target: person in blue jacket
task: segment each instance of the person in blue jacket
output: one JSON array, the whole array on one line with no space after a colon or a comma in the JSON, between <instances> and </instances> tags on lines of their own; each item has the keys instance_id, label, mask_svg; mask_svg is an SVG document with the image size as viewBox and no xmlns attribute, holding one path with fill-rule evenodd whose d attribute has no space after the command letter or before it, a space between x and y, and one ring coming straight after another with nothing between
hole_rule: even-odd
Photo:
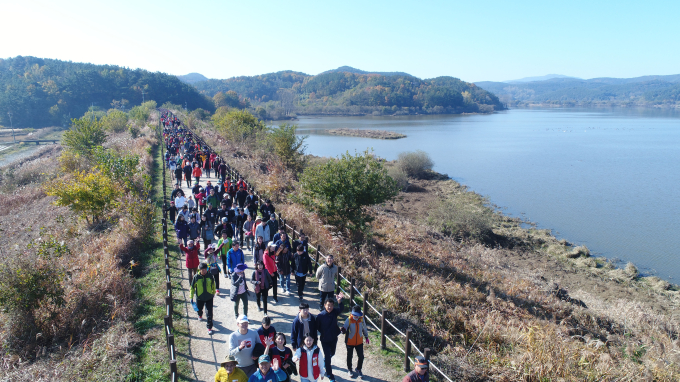
<instances>
[{"instance_id":1,"label":"person in blue jacket","mask_svg":"<svg viewBox=\"0 0 680 382\"><path fill-rule=\"evenodd\" d=\"M238 241L234 241L232 244L232 248L228 251L227 256L227 265L229 272L233 273L236 265L240 264L245 263L245 259L243 251L239 247Z\"/></svg>"},{"instance_id":2,"label":"person in blue jacket","mask_svg":"<svg viewBox=\"0 0 680 382\"><path fill-rule=\"evenodd\" d=\"M324 305L324 310L318 314L316 320L317 326L320 336L320 341L323 349L326 375L330 382L336 381L333 375L331 362L336 350L338 340L338 336L341 332L337 322L338 317L342 312L344 308L342 300L345 296L341 293L335 296L338 302L339 307L335 307L335 300L332 298L327 298Z\"/></svg>"},{"instance_id":3,"label":"person in blue jacket","mask_svg":"<svg viewBox=\"0 0 680 382\"><path fill-rule=\"evenodd\" d=\"M184 219L184 215L179 214L176 222L174 227L178 241L178 245L182 243L186 246L187 245L189 230L187 222Z\"/></svg>"}]
</instances>

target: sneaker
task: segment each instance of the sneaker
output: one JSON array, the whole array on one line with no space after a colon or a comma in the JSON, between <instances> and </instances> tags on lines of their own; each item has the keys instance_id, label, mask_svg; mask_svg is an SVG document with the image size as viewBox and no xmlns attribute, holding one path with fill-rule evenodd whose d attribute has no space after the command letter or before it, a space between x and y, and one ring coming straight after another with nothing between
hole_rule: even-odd
<instances>
[{"instance_id":1,"label":"sneaker","mask_svg":"<svg viewBox=\"0 0 680 382\"><path fill-rule=\"evenodd\" d=\"M202 316L199 315L198 317L199 321L203 321L203 320Z\"/></svg>"},{"instance_id":2,"label":"sneaker","mask_svg":"<svg viewBox=\"0 0 680 382\"><path fill-rule=\"evenodd\" d=\"M213 334L213 330L212 329L208 329L208 335L212 336L211 335Z\"/></svg>"},{"instance_id":3,"label":"sneaker","mask_svg":"<svg viewBox=\"0 0 680 382\"><path fill-rule=\"evenodd\" d=\"M363 379L363 374L361 370L357 369L356 372L358 379L361 380Z\"/></svg>"},{"instance_id":4,"label":"sneaker","mask_svg":"<svg viewBox=\"0 0 680 382\"><path fill-rule=\"evenodd\" d=\"M278 299L276 298L274 298L274 302L277 303L278 303Z\"/></svg>"},{"instance_id":5,"label":"sneaker","mask_svg":"<svg viewBox=\"0 0 680 382\"><path fill-rule=\"evenodd\" d=\"M216 289L216 294L219 295L220 293L219 289Z\"/></svg>"},{"instance_id":6,"label":"sneaker","mask_svg":"<svg viewBox=\"0 0 680 382\"><path fill-rule=\"evenodd\" d=\"M355 377L356 379L357 375L355 371L350 368L347 370L349 370L350 378L354 379Z\"/></svg>"},{"instance_id":7,"label":"sneaker","mask_svg":"<svg viewBox=\"0 0 680 382\"><path fill-rule=\"evenodd\" d=\"M259 305L258 308L258 312L262 312L262 309Z\"/></svg>"}]
</instances>

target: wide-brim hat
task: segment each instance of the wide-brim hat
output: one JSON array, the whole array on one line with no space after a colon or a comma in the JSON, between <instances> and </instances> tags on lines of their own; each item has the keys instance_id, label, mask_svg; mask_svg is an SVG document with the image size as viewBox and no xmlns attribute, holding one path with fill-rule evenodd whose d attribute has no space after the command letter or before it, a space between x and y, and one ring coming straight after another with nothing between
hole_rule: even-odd
<instances>
[{"instance_id":1,"label":"wide-brim hat","mask_svg":"<svg viewBox=\"0 0 680 382\"><path fill-rule=\"evenodd\" d=\"M236 265L235 270L238 272L242 272L248 269L248 265L243 263Z\"/></svg>"},{"instance_id":2,"label":"wide-brim hat","mask_svg":"<svg viewBox=\"0 0 680 382\"><path fill-rule=\"evenodd\" d=\"M222 368L227 363L232 363L230 362L239 363L233 355L228 355L224 358L226 359L220 364Z\"/></svg>"}]
</instances>

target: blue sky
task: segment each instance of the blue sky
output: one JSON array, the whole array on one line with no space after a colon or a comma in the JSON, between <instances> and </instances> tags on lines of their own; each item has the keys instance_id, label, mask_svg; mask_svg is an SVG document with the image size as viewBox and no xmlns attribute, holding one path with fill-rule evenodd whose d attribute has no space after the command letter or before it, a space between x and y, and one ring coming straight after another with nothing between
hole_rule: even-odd
<instances>
[{"instance_id":1,"label":"blue sky","mask_svg":"<svg viewBox=\"0 0 680 382\"><path fill-rule=\"evenodd\" d=\"M603 77L631 77L653 74L680 74L680 1L326 1L136 1L120 0L113 2L77 1L4 1L0 4L3 17L0 26L0 58L26 55L99 64L111 64L176 74L199 72L211 78L227 78L240 75L253 75L283 70L293 70L314 74L344 65L372 71L404 71L422 78L450 75L468 81L505 80L556 73L584 78Z\"/></svg>"}]
</instances>

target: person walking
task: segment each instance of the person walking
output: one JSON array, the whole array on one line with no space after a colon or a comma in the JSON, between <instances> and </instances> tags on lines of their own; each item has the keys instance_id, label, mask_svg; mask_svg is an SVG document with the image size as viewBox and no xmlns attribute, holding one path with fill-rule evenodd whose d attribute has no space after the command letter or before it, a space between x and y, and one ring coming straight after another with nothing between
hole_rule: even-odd
<instances>
[{"instance_id":1,"label":"person walking","mask_svg":"<svg viewBox=\"0 0 680 382\"><path fill-rule=\"evenodd\" d=\"M253 359L252 355L255 345L260 342L257 333L257 332L248 328L249 322L247 315L242 315L235 321L239 329L230 334L228 342L229 350L229 354L236 358L238 367L249 377L256 371L257 365Z\"/></svg>"},{"instance_id":2,"label":"person walking","mask_svg":"<svg viewBox=\"0 0 680 382\"><path fill-rule=\"evenodd\" d=\"M192 240L189 240L186 247L181 244L179 246L180 250L186 254L185 264L188 270L188 275L189 280L193 280L194 274L196 274L200 262L199 259L200 243L196 243Z\"/></svg>"},{"instance_id":3,"label":"person walking","mask_svg":"<svg viewBox=\"0 0 680 382\"><path fill-rule=\"evenodd\" d=\"M278 271L278 275L282 292L282 294L290 294L290 278L293 271L292 266L292 259L287 247L283 246L279 248L275 246L270 246L269 249L270 255L275 249L276 257L276 263ZM277 299L274 301L278 303Z\"/></svg>"},{"instance_id":4,"label":"person walking","mask_svg":"<svg viewBox=\"0 0 680 382\"><path fill-rule=\"evenodd\" d=\"M237 367L237 362L236 358L232 355L225 356L225 361L220 364L220 368L217 372L215 376L215 382L247 382L248 378L245 373L241 369Z\"/></svg>"},{"instance_id":5,"label":"person walking","mask_svg":"<svg viewBox=\"0 0 680 382\"><path fill-rule=\"evenodd\" d=\"M335 281L338 275L338 267L334 263L334 259L333 255L328 255L324 264L319 267L316 272L316 277L318 280L318 286L320 293L319 310L323 312L325 301L335 293L336 285Z\"/></svg>"},{"instance_id":6,"label":"person walking","mask_svg":"<svg viewBox=\"0 0 680 382\"><path fill-rule=\"evenodd\" d=\"M258 309L258 311L263 311L261 304L261 299L264 307L264 315L267 319L268 313L267 307L268 303L268 292L272 285L272 279L268 271L266 270L262 261L261 261L256 264L256 268L251 277L251 282L254 286L254 291L256 294L256 298Z\"/></svg>"},{"instance_id":7,"label":"person walking","mask_svg":"<svg viewBox=\"0 0 680 382\"><path fill-rule=\"evenodd\" d=\"M248 382L274 382L278 381L278 377L274 371L271 367L271 361L269 355L261 355L258 359L258 368L249 378Z\"/></svg>"},{"instance_id":8,"label":"person walking","mask_svg":"<svg viewBox=\"0 0 680 382\"><path fill-rule=\"evenodd\" d=\"M189 228L187 223L183 214L179 214L175 223L174 226L178 243L179 245L183 242L185 246L187 244Z\"/></svg>"},{"instance_id":9,"label":"person walking","mask_svg":"<svg viewBox=\"0 0 680 382\"><path fill-rule=\"evenodd\" d=\"M306 281L306 276L312 276L312 265L311 260L308 254L304 252L304 248L301 244L297 249L297 252L294 254L291 262L293 266L292 271L295 275L296 282L299 301L303 301L303 293Z\"/></svg>"},{"instance_id":10,"label":"person walking","mask_svg":"<svg viewBox=\"0 0 680 382\"><path fill-rule=\"evenodd\" d=\"M275 254L272 248L272 252L266 249L263 253L261 261L264 263L265 268L268 272L272 278L273 298L277 301L278 278L279 278L277 265L276 264L276 258ZM255 251L253 257L256 258ZM262 239L259 236L258 239Z\"/></svg>"},{"instance_id":11,"label":"person walking","mask_svg":"<svg viewBox=\"0 0 680 382\"><path fill-rule=\"evenodd\" d=\"M200 183L200 178L202 175L202 170L197 162L194 166L192 173L193 177L194 175L195 181L196 183Z\"/></svg>"},{"instance_id":12,"label":"person walking","mask_svg":"<svg viewBox=\"0 0 680 382\"><path fill-rule=\"evenodd\" d=\"M344 297L342 293L336 295L339 307L335 307L335 300L329 297L325 302L323 311L317 315L317 328L319 332L321 345L324 355L326 375L331 382L335 381L332 370L332 358L335 354L338 338L337 338L341 331L338 326L337 319L342 312L344 308L342 301Z\"/></svg>"},{"instance_id":13,"label":"person walking","mask_svg":"<svg viewBox=\"0 0 680 382\"><path fill-rule=\"evenodd\" d=\"M234 272L234 268L239 264L245 264L245 257L243 251L239 247L238 241L232 241L232 248L228 251L227 256L227 265L230 272Z\"/></svg>"},{"instance_id":14,"label":"person walking","mask_svg":"<svg viewBox=\"0 0 680 382\"><path fill-rule=\"evenodd\" d=\"M235 267L231 276L232 282L230 293L230 297L234 304L234 309L235 317L238 318L238 313L239 303L243 301L243 311L245 316L247 316L248 310L248 292L249 292L244 272L247 268L247 264L240 263Z\"/></svg>"},{"instance_id":15,"label":"person walking","mask_svg":"<svg viewBox=\"0 0 680 382\"><path fill-rule=\"evenodd\" d=\"M429 361L420 355L415 358L415 367L413 371L412 371L403 378L401 382L429 382Z\"/></svg>"},{"instance_id":16,"label":"person walking","mask_svg":"<svg viewBox=\"0 0 680 382\"><path fill-rule=\"evenodd\" d=\"M315 382L324 379L325 366L327 363L316 345L316 340L309 333L304 340L304 345L297 349L293 357L294 362L299 362L299 366L300 382Z\"/></svg>"},{"instance_id":17,"label":"person walking","mask_svg":"<svg viewBox=\"0 0 680 382\"><path fill-rule=\"evenodd\" d=\"M199 272L192 279L190 296L192 303L195 295L197 303L199 321L202 321L203 309L205 307L207 319L206 325L208 330L208 335L212 335L213 319L213 300L216 289L216 285L213 276L208 271L208 265L205 263L201 263L199 267Z\"/></svg>"},{"instance_id":18,"label":"person walking","mask_svg":"<svg viewBox=\"0 0 680 382\"><path fill-rule=\"evenodd\" d=\"M214 239L214 231L213 224L207 220L206 216L202 214L200 225L201 234L201 238L206 246L210 245Z\"/></svg>"},{"instance_id":19,"label":"person walking","mask_svg":"<svg viewBox=\"0 0 680 382\"><path fill-rule=\"evenodd\" d=\"M368 330L366 324L363 319L363 314L359 305L354 306L350 315L345 321L342 331L345 335L345 341L347 353L347 370L350 372L351 378L357 378L362 379L363 377L362 369L364 358L363 342L370 343L368 336ZM358 360L356 369L353 370L352 365L353 352L356 351Z\"/></svg>"},{"instance_id":20,"label":"person walking","mask_svg":"<svg viewBox=\"0 0 680 382\"><path fill-rule=\"evenodd\" d=\"M191 183L192 169L191 163L187 161L183 167L183 170L185 178L187 185L187 187L191 187Z\"/></svg>"},{"instance_id":21,"label":"person walking","mask_svg":"<svg viewBox=\"0 0 680 382\"><path fill-rule=\"evenodd\" d=\"M220 274L221 270L219 266L219 257L216 252L217 244L211 244L204 252L205 260L209 267L209 272L213 277L215 281L215 293L219 295L220 293L219 286L220 288Z\"/></svg>"},{"instance_id":22,"label":"person walking","mask_svg":"<svg viewBox=\"0 0 680 382\"><path fill-rule=\"evenodd\" d=\"M305 337L310 334L316 342L317 336L317 322L316 317L309 312L309 304L302 302L299 306L299 312L293 321L291 331L291 345L294 351L303 346Z\"/></svg>"}]
</instances>

